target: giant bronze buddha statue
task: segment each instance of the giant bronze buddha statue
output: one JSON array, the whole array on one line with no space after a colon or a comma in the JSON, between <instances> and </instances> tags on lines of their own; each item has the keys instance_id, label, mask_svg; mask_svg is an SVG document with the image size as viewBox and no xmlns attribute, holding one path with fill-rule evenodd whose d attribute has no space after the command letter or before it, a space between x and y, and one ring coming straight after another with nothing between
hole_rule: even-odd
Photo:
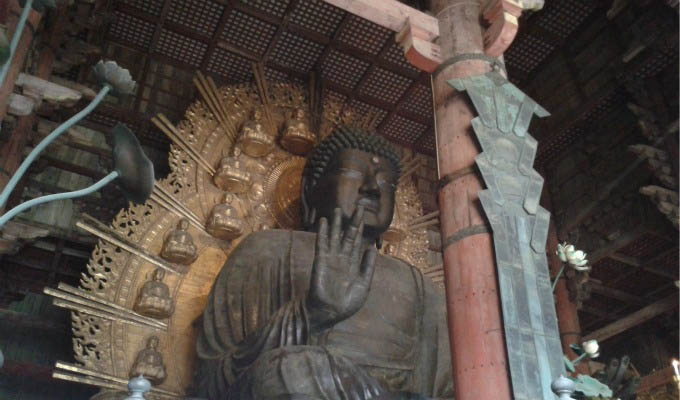
<instances>
[{"instance_id":1,"label":"giant bronze buddha statue","mask_svg":"<svg viewBox=\"0 0 680 400\"><path fill-rule=\"evenodd\" d=\"M201 322L197 342L199 365L194 386L199 396L211 399L369 399L452 398L451 371L444 301L432 282L413 266L394 258L377 254L376 241L389 226L393 216L395 189L400 167L398 158L382 138L340 127L320 143L308 158L303 174L301 200L305 231L269 230L249 234L233 251L214 283Z\"/></svg>"}]
</instances>

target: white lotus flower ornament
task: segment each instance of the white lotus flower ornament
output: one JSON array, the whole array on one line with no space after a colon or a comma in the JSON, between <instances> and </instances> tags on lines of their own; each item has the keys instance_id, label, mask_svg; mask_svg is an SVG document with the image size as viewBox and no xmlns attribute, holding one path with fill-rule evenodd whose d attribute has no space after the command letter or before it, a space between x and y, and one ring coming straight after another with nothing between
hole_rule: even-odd
<instances>
[{"instance_id":1,"label":"white lotus flower ornament","mask_svg":"<svg viewBox=\"0 0 680 400\"><path fill-rule=\"evenodd\" d=\"M599 356L599 345L597 341L598 340L589 340L583 343L582 342L582 347L585 353L591 358L595 358Z\"/></svg>"},{"instance_id":2,"label":"white lotus flower ornament","mask_svg":"<svg viewBox=\"0 0 680 400\"><path fill-rule=\"evenodd\" d=\"M558 244L556 254L562 262L566 262L578 271L586 271L591 268L585 266L588 262L586 258L587 254L581 250L576 250L574 246L565 242L561 244Z\"/></svg>"}]
</instances>

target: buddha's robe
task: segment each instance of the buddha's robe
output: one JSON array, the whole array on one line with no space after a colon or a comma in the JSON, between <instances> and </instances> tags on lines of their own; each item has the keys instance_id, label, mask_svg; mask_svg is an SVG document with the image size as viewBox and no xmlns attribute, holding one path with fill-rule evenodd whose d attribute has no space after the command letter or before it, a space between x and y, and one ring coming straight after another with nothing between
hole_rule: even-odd
<instances>
[{"instance_id":1,"label":"buddha's robe","mask_svg":"<svg viewBox=\"0 0 680 400\"><path fill-rule=\"evenodd\" d=\"M430 397L453 398L448 337L444 302L432 283L416 268L394 258L379 255L376 259L375 271L369 294L363 307L354 315L319 334L310 333L305 297L309 287L316 239L316 233L293 231L269 230L252 234L243 240L231 255L215 281L203 315L197 345L199 367L195 384L198 394L209 399L335 399L404 398L408 395L389 397L391 393L402 392L417 393Z\"/></svg>"}]
</instances>

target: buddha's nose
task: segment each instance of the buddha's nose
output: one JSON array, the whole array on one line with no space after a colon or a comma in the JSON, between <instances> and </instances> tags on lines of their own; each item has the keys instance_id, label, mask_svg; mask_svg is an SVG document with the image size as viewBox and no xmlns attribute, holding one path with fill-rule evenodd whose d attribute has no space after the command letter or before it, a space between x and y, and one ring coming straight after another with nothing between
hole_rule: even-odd
<instances>
[{"instance_id":1,"label":"buddha's nose","mask_svg":"<svg viewBox=\"0 0 680 400\"><path fill-rule=\"evenodd\" d=\"M366 174L363 182L359 190L360 194L367 196L374 197L379 197L380 192L376 177L374 174Z\"/></svg>"}]
</instances>

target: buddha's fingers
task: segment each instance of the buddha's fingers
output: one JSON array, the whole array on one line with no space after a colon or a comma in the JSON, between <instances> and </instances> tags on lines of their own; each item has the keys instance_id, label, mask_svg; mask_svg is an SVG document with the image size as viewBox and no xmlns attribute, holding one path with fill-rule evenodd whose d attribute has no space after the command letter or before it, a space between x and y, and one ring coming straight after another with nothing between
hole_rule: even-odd
<instances>
[{"instance_id":1,"label":"buddha's fingers","mask_svg":"<svg viewBox=\"0 0 680 400\"><path fill-rule=\"evenodd\" d=\"M319 223L319 229L317 235L315 247L315 260L321 257L326 258L328 253L328 223L326 217L321 217Z\"/></svg>"},{"instance_id":2,"label":"buddha's fingers","mask_svg":"<svg viewBox=\"0 0 680 400\"><path fill-rule=\"evenodd\" d=\"M340 249L340 235L342 224L342 210L339 208L335 208L334 213L333 220L331 225L330 248L330 254L336 255Z\"/></svg>"},{"instance_id":3,"label":"buddha's fingers","mask_svg":"<svg viewBox=\"0 0 680 400\"><path fill-rule=\"evenodd\" d=\"M361 234L358 233L359 228L362 224L363 219L364 207L359 205L355 210L351 221L344 235L342 245L342 254L350 256L353 252L354 247L356 247L357 242L357 238L361 239ZM351 262L355 261L355 257L350 257Z\"/></svg>"},{"instance_id":4,"label":"buddha's fingers","mask_svg":"<svg viewBox=\"0 0 680 400\"><path fill-rule=\"evenodd\" d=\"M364 224L363 219L359 225L353 242L350 257L350 262L354 268L352 272L354 276L359 275L362 267L360 266L362 250L362 242L363 236Z\"/></svg>"},{"instance_id":5,"label":"buddha's fingers","mask_svg":"<svg viewBox=\"0 0 680 400\"><path fill-rule=\"evenodd\" d=\"M375 269L375 263L377 254L377 250L375 247L371 247L365 251L363 255L361 266L359 273L359 279L365 283L369 289L370 287Z\"/></svg>"}]
</instances>

